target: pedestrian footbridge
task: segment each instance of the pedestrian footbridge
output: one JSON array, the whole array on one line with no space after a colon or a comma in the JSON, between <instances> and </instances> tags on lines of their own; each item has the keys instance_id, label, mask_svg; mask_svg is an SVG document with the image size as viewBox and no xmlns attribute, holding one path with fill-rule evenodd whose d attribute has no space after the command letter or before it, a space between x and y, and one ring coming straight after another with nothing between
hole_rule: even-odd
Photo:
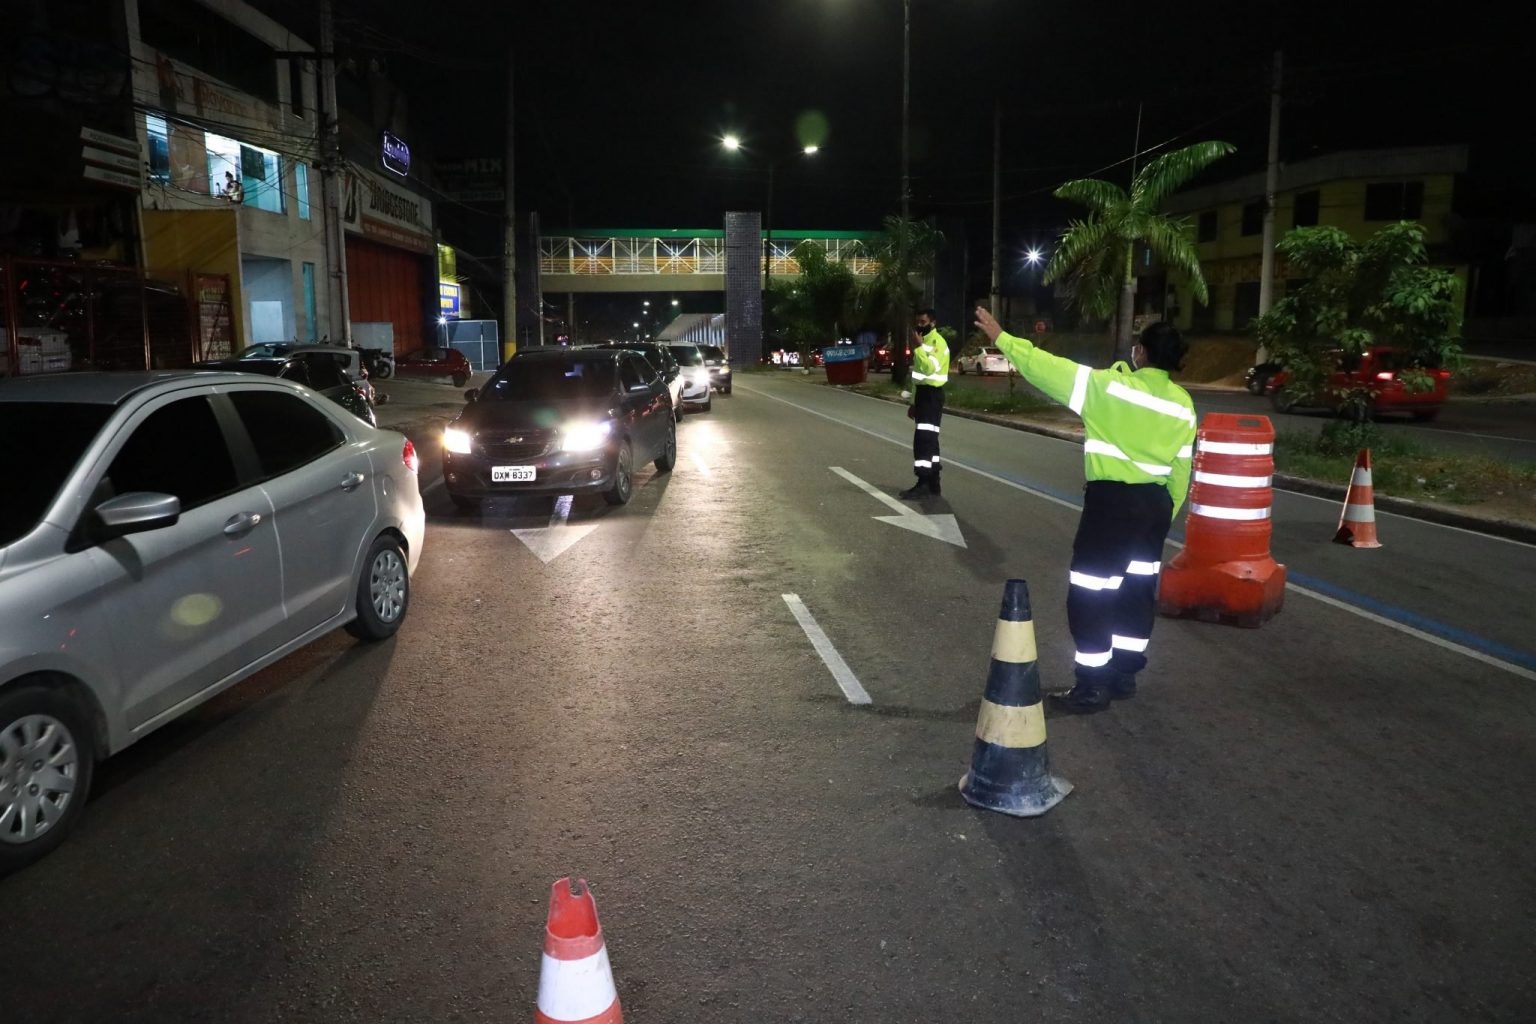
<instances>
[{"instance_id":1,"label":"pedestrian footbridge","mask_svg":"<svg viewBox=\"0 0 1536 1024\"><path fill-rule=\"evenodd\" d=\"M568 236L544 236L539 243L540 286L545 293L579 292L725 291L726 251L723 230L619 230L582 231ZM801 271L792 254L801 241L810 240L824 247L830 259L848 266L856 277L871 278L879 268L872 255L876 232L774 230L764 258L772 277L794 277Z\"/></svg>"}]
</instances>

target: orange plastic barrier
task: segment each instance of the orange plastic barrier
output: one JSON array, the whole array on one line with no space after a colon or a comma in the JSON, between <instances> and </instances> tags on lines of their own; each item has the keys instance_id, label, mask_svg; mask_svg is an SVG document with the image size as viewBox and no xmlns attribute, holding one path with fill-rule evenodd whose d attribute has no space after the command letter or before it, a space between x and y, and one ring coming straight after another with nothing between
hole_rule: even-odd
<instances>
[{"instance_id":1,"label":"orange plastic barrier","mask_svg":"<svg viewBox=\"0 0 1536 1024\"><path fill-rule=\"evenodd\" d=\"M1285 590L1285 567L1276 563L1270 554L1274 429L1267 417L1212 413L1202 420L1195 447L1184 548L1161 572L1158 607L1161 614L1256 627L1282 609Z\"/></svg>"}]
</instances>

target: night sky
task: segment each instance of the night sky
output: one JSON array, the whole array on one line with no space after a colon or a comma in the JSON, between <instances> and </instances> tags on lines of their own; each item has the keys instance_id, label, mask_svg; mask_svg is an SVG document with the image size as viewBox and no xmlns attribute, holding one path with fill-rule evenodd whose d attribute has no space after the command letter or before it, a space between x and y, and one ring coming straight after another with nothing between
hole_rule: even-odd
<instances>
[{"instance_id":1,"label":"night sky","mask_svg":"<svg viewBox=\"0 0 1536 1024\"><path fill-rule=\"evenodd\" d=\"M1291 160L1339 148L1468 141L1488 212L1531 218L1535 191L1527 181L1534 147L1526 38L1491 5L1460 3L1423 15L1404 3L1084 3L1079 0L912 0L913 210L960 221L974 260L986 261L990 234L991 137L994 100L1004 106L1004 235L1010 252L1050 240L1071 210L1048 196L1055 184L1075 176L1128 177L1140 102L1142 147L1220 137L1240 147L1218 170L1224 176L1262 168L1266 136L1268 63L1277 45L1286 51L1288 70L1281 157ZM519 208L540 210L546 230L577 227L718 227L724 209L762 207L765 158L784 153L775 191L776 227L870 229L900 205L901 0L724 0L660 3L451 0L336 0L341 50L386 59L390 76L409 90L415 146L438 159L501 155L506 46L514 44L517 70ZM822 152L811 159L796 156L804 121L825 123ZM718 144L722 132L738 131L754 151L730 156Z\"/></svg>"}]
</instances>

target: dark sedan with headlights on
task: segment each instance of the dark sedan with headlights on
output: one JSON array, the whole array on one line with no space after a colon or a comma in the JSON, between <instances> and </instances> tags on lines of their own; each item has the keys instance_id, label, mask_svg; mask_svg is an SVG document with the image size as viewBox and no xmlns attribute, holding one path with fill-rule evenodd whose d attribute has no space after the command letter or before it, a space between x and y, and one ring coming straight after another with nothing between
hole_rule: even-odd
<instances>
[{"instance_id":1,"label":"dark sedan with headlights on","mask_svg":"<svg viewBox=\"0 0 1536 1024\"><path fill-rule=\"evenodd\" d=\"M443 432L444 486L456 506L474 510L486 497L601 492L609 504L622 505L631 500L636 469L654 460L658 471L670 471L677 457L676 429L668 384L638 352L591 349L522 351L504 364L484 387L464 392L469 404Z\"/></svg>"}]
</instances>

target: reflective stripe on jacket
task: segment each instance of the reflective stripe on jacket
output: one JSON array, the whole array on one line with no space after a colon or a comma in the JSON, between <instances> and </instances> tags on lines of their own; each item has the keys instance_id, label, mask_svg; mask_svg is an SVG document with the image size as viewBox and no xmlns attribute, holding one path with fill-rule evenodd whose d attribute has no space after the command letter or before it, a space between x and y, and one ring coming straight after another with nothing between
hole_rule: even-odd
<instances>
[{"instance_id":1,"label":"reflective stripe on jacket","mask_svg":"<svg viewBox=\"0 0 1536 1024\"><path fill-rule=\"evenodd\" d=\"M936 328L929 332L915 348L913 354L913 363L910 375L911 382L915 385L933 386L942 387L947 383L949 371L949 352L947 342Z\"/></svg>"},{"instance_id":2,"label":"reflective stripe on jacket","mask_svg":"<svg viewBox=\"0 0 1536 1024\"><path fill-rule=\"evenodd\" d=\"M1133 371L1122 361L1105 370L1096 370L1037 348L1031 341L1002 333L995 342L1015 367L1035 386L1079 415L1085 426L1085 475L1088 480L1106 480L1130 483L1158 483L1168 488L1176 516L1188 490L1197 421L1189 393L1170 380L1166 371L1150 367Z\"/></svg>"}]
</instances>

